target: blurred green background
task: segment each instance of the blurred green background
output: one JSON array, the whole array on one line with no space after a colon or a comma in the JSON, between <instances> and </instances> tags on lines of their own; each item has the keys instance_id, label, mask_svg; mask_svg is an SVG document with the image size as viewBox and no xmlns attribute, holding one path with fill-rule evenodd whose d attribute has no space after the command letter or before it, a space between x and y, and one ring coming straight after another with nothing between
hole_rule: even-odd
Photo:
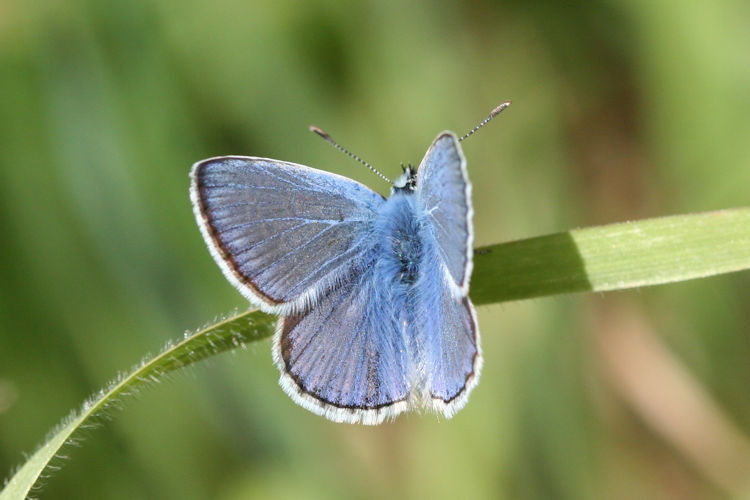
<instances>
[{"instance_id":1,"label":"blurred green background","mask_svg":"<svg viewBox=\"0 0 750 500\"><path fill-rule=\"evenodd\" d=\"M348 175L387 194L387 185L306 130L313 122L393 178L400 161L417 163L435 135L446 128L463 134L504 99L515 104L464 145L475 195L477 246L595 224L750 204L750 4L746 1L440 2L418 1L216 2L67 0L0 2L0 449L0 475L8 474L57 422L115 376L170 340L247 304L225 280L201 240L188 199L188 169L193 162L213 155L244 154L284 159ZM82 447L63 450L68 458L37 498L162 499L329 498L714 498L747 494L750 469L750 275L739 274L631 292L557 297L479 308L486 369L467 407L449 422L417 413L376 428L333 424L298 407L279 389L268 340L189 369L144 392L100 428L90 431Z\"/></svg>"}]
</instances>

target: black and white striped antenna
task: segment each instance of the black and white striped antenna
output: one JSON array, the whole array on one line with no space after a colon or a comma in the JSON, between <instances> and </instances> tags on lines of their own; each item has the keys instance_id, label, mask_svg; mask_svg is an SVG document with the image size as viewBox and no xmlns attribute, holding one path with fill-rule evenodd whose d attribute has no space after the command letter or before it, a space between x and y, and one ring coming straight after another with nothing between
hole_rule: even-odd
<instances>
[{"instance_id":1,"label":"black and white striped antenna","mask_svg":"<svg viewBox=\"0 0 750 500\"><path fill-rule=\"evenodd\" d=\"M505 109L512 104L512 101L506 101L501 104L492 110L490 114L482 121L459 139L459 142L465 140L476 132L488 123Z\"/></svg>"},{"instance_id":2,"label":"black and white striped antenna","mask_svg":"<svg viewBox=\"0 0 750 500\"><path fill-rule=\"evenodd\" d=\"M326 132L317 126L311 125L309 129L328 142L341 152L368 168L382 179L393 185L395 183L384 175L369 163L349 151L340 145ZM491 111L489 115L477 125L460 138L459 142L468 138L488 123L505 109L511 105L511 101L505 101Z\"/></svg>"},{"instance_id":3,"label":"black and white striped antenna","mask_svg":"<svg viewBox=\"0 0 750 500\"><path fill-rule=\"evenodd\" d=\"M391 180L385 176L369 163L365 161L358 156L352 153L334 141L328 133L316 126L312 125L308 128L331 144L337 149L368 168L381 178L387 182L393 184Z\"/></svg>"}]
</instances>

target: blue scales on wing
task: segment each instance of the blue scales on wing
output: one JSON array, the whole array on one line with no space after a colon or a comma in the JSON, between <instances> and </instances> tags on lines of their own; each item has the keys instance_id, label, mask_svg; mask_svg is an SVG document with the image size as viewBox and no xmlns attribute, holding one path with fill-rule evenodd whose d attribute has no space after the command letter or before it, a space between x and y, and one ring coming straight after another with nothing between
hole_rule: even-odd
<instances>
[{"instance_id":1,"label":"blue scales on wing","mask_svg":"<svg viewBox=\"0 0 750 500\"><path fill-rule=\"evenodd\" d=\"M376 278L375 266L371 266L349 282L332 291L310 311L282 318L274 345L274 358L282 373L281 386L297 403L310 410L337 422L376 424L407 409L410 388L407 374L409 363L404 334L406 326L404 310L395 310L393 302Z\"/></svg>"},{"instance_id":2,"label":"blue scales on wing","mask_svg":"<svg viewBox=\"0 0 750 500\"><path fill-rule=\"evenodd\" d=\"M432 228L438 251L448 273L459 290L461 295L466 296L468 292L468 285L472 264L473 229L472 224L473 209L471 203L471 188L466 167L466 163L457 138L452 132L444 132L437 137L423 159L417 173L417 193Z\"/></svg>"},{"instance_id":3,"label":"blue scales on wing","mask_svg":"<svg viewBox=\"0 0 750 500\"><path fill-rule=\"evenodd\" d=\"M223 157L205 160L194 165L191 175L193 181L191 192L197 218L214 257L230 281L252 302L270 312L287 313L306 309L342 280L347 280L359 264L367 242L373 216L384 200L380 195L353 180L292 163L253 157Z\"/></svg>"},{"instance_id":4,"label":"blue scales on wing","mask_svg":"<svg viewBox=\"0 0 750 500\"><path fill-rule=\"evenodd\" d=\"M457 297L445 283L446 278L438 269L437 259L429 257L429 252L423 262L424 273L417 285L418 291L414 311L413 333L419 342L422 361L425 367L427 384L425 396L430 398L432 408L450 418L466 403L469 394L478 381L482 360L479 342L479 331L475 312L469 297Z\"/></svg>"},{"instance_id":5,"label":"blue scales on wing","mask_svg":"<svg viewBox=\"0 0 750 500\"><path fill-rule=\"evenodd\" d=\"M464 158L457 137L448 131L437 136L418 169L416 194L423 210L423 252L414 310L414 333L421 346L420 355L426 368L427 388L434 409L451 418L466 402L469 394L478 381L482 363L478 326L474 309L468 296L468 287L472 268L473 214L470 197L471 191Z\"/></svg>"}]
</instances>

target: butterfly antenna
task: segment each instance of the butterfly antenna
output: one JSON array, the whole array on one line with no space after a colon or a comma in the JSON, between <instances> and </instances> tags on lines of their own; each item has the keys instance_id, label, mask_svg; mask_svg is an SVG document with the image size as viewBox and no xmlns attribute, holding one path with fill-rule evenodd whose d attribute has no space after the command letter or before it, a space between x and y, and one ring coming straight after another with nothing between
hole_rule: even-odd
<instances>
[{"instance_id":1,"label":"butterfly antenna","mask_svg":"<svg viewBox=\"0 0 750 500\"><path fill-rule=\"evenodd\" d=\"M472 135L488 123L506 108L511 105L512 101L506 101L501 104L492 110L490 114L482 121L476 126L460 138L459 141L463 141Z\"/></svg>"},{"instance_id":2,"label":"butterfly antenna","mask_svg":"<svg viewBox=\"0 0 750 500\"><path fill-rule=\"evenodd\" d=\"M337 149L351 158L367 167L373 172L388 183L393 184L391 180L385 176L369 163L365 161L358 156L352 153L334 141L329 134L316 126L312 125L308 128L331 144Z\"/></svg>"}]
</instances>

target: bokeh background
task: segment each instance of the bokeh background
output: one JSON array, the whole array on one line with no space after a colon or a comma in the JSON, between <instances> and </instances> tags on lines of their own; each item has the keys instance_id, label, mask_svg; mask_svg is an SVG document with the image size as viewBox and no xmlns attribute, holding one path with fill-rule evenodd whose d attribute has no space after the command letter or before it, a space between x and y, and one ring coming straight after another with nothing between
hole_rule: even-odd
<instances>
[{"instance_id":1,"label":"bokeh background","mask_svg":"<svg viewBox=\"0 0 750 500\"><path fill-rule=\"evenodd\" d=\"M464 145L474 192L478 246L595 224L750 205L750 4L746 1L605 0L561 2L329 1L304 2L51 0L42 2L0 1L0 475L7 475L56 423L109 380L170 340L247 304L225 280L203 245L188 200L188 169L193 162L213 155L246 154L299 162L355 178L386 194L389 186L306 130L313 122L391 177L399 174L399 161L416 163L440 130L467 131L504 99L515 104ZM185 371L129 400L77 448L66 448L64 468L48 479L38 498L165 499L330 498L723 498L747 494L750 471L750 275L740 274L620 293L565 296L483 307L479 311L485 357L483 376L467 407L448 423L430 415L409 415L377 428L333 424L294 405L279 388L267 340Z\"/></svg>"}]
</instances>

